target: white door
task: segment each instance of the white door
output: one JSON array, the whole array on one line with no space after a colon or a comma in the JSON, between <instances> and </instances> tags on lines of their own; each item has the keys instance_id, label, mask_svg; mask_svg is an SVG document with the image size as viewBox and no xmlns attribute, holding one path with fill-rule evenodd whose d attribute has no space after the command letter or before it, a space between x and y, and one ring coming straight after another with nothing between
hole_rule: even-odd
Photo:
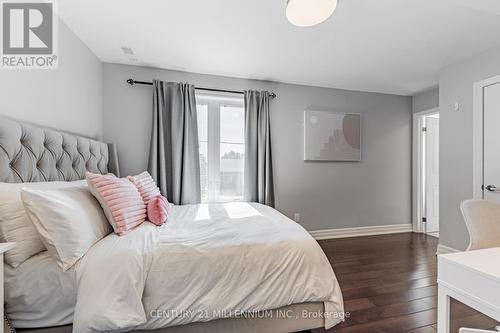
<instances>
[{"instance_id":1,"label":"white door","mask_svg":"<svg viewBox=\"0 0 500 333\"><path fill-rule=\"evenodd\" d=\"M484 134L483 153L484 151L483 169L484 199L494 201L500 203L500 116L500 83L485 87L483 93L484 127L483 136Z\"/></svg>"},{"instance_id":2,"label":"white door","mask_svg":"<svg viewBox=\"0 0 500 333\"><path fill-rule=\"evenodd\" d=\"M425 192L426 202L425 206L426 228L426 233L434 233L439 231L439 115L432 115L430 116L426 116L425 121L426 132L425 133Z\"/></svg>"}]
</instances>

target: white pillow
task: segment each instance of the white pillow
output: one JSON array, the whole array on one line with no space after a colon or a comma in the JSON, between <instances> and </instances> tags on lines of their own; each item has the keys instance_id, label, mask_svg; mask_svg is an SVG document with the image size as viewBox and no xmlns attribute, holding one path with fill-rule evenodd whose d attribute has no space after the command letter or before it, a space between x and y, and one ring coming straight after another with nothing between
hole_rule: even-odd
<instances>
[{"instance_id":1,"label":"white pillow","mask_svg":"<svg viewBox=\"0 0 500 333\"><path fill-rule=\"evenodd\" d=\"M52 190L43 190L23 189L21 195L26 212L38 231L44 244L49 252L57 259L61 268L65 271L72 267L94 244L109 234L112 230L98 202L87 188L78 187Z\"/></svg>"},{"instance_id":2,"label":"white pillow","mask_svg":"<svg viewBox=\"0 0 500 333\"><path fill-rule=\"evenodd\" d=\"M38 233L29 219L25 212L20 193L22 188L43 189L49 189L78 186L83 187L87 186L85 180L81 180L70 182L45 182L23 183L0 183L0 242L17 242L16 247L5 253L5 262L15 268L32 256L46 250L42 242Z\"/></svg>"}]
</instances>

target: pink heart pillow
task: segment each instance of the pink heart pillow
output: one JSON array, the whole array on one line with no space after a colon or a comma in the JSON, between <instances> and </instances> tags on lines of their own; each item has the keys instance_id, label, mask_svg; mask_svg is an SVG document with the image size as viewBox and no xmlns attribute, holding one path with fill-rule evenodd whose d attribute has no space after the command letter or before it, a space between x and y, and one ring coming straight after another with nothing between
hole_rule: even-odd
<instances>
[{"instance_id":1,"label":"pink heart pillow","mask_svg":"<svg viewBox=\"0 0 500 333\"><path fill-rule=\"evenodd\" d=\"M169 211L169 204L168 200L164 197L160 195L158 195L149 200L147 207L147 212L148 220L154 224L158 226L162 225L167 220Z\"/></svg>"}]
</instances>

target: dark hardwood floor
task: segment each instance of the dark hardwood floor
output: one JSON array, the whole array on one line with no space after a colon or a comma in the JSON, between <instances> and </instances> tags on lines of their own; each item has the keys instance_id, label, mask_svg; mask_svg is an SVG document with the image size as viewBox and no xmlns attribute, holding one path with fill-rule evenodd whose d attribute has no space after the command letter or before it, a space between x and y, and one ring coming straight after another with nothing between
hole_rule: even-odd
<instances>
[{"instance_id":1,"label":"dark hardwood floor","mask_svg":"<svg viewBox=\"0 0 500 333\"><path fill-rule=\"evenodd\" d=\"M343 323L327 332L352 333L436 333L437 309L437 286L436 282L437 264L435 255L438 242L437 238L420 234L405 233L401 234L326 240L319 242L330 261L333 267L343 293L346 311L350 313L350 317ZM452 302L451 317L452 333L458 333L459 327L469 327L489 329L496 325L494 321L457 302ZM325 333L325 329L317 329L313 333Z\"/></svg>"}]
</instances>

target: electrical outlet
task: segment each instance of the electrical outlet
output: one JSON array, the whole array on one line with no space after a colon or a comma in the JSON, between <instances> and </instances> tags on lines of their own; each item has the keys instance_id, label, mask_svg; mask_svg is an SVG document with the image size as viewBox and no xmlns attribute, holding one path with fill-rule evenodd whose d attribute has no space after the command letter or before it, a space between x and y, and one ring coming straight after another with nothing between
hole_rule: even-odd
<instances>
[{"instance_id":1,"label":"electrical outlet","mask_svg":"<svg viewBox=\"0 0 500 333\"><path fill-rule=\"evenodd\" d=\"M300 223L300 213L294 213L294 221L298 223Z\"/></svg>"}]
</instances>

